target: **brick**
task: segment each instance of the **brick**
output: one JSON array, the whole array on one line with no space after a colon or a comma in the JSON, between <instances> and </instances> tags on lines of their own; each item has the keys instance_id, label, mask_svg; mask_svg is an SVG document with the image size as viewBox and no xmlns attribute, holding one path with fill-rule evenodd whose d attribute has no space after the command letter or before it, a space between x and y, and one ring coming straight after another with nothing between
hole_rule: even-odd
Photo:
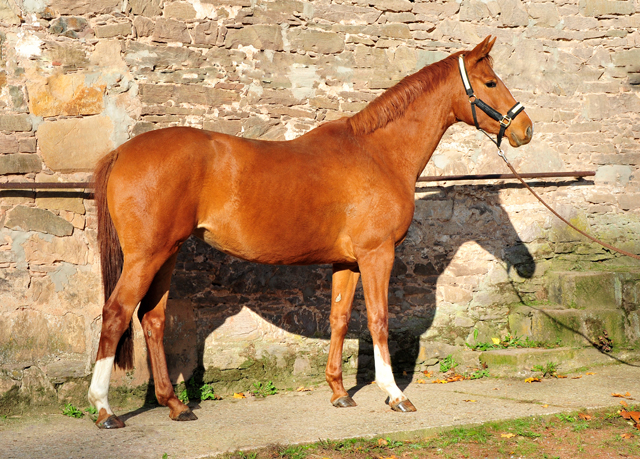
<instances>
[{"instance_id":1,"label":"brick","mask_svg":"<svg viewBox=\"0 0 640 459\"><path fill-rule=\"evenodd\" d=\"M32 130L32 124L30 116L25 114L14 114L12 115L0 115L0 131L6 131L23 132Z\"/></svg>"},{"instance_id":2,"label":"brick","mask_svg":"<svg viewBox=\"0 0 640 459\"><path fill-rule=\"evenodd\" d=\"M132 27L131 23L127 22L115 24L110 24L103 26L99 26L95 27L95 33L97 38L111 38L120 36L123 37L130 35L132 32Z\"/></svg>"},{"instance_id":3,"label":"brick","mask_svg":"<svg viewBox=\"0 0 640 459\"><path fill-rule=\"evenodd\" d=\"M7 218L4 224L5 227L24 231L33 231L51 234L57 236L68 236L72 234L73 230L73 225L65 220L46 210L18 205L7 213Z\"/></svg>"},{"instance_id":4,"label":"brick","mask_svg":"<svg viewBox=\"0 0 640 459\"><path fill-rule=\"evenodd\" d=\"M20 174L36 172L40 172L42 169L42 162L39 156L34 154L9 154L7 155L0 155L0 175L15 174Z\"/></svg>"}]
</instances>

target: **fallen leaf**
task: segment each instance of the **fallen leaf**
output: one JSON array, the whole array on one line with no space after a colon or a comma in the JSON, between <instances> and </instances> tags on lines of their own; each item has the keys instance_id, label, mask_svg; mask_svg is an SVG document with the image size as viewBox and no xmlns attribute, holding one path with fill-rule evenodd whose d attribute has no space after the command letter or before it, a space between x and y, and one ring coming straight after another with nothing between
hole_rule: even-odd
<instances>
[{"instance_id":1,"label":"fallen leaf","mask_svg":"<svg viewBox=\"0 0 640 459\"><path fill-rule=\"evenodd\" d=\"M515 434L513 433L505 433L501 434L501 437L504 438L510 438L515 437Z\"/></svg>"},{"instance_id":2,"label":"fallen leaf","mask_svg":"<svg viewBox=\"0 0 640 459\"><path fill-rule=\"evenodd\" d=\"M582 375L578 375L580 376L575 376L570 379L581 379L582 377Z\"/></svg>"},{"instance_id":3,"label":"fallen leaf","mask_svg":"<svg viewBox=\"0 0 640 459\"><path fill-rule=\"evenodd\" d=\"M546 408L550 405L547 404L542 405L543 408Z\"/></svg>"},{"instance_id":4,"label":"fallen leaf","mask_svg":"<svg viewBox=\"0 0 640 459\"><path fill-rule=\"evenodd\" d=\"M476 402L476 400L468 399L466 400L462 400L465 402Z\"/></svg>"},{"instance_id":5,"label":"fallen leaf","mask_svg":"<svg viewBox=\"0 0 640 459\"><path fill-rule=\"evenodd\" d=\"M565 379L569 377L565 375L564 375L556 375L556 378L561 379Z\"/></svg>"},{"instance_id":6,"label":"fallen leaf","mask_svg":"<svg viewBox=\"0 0 640 459\"><path fill-rule=\"evenodd\" d=\"M628 407L628 404L625 402L627 401L621 400L620 403L622 406L627 407Z\"/></svg>"},{"instance_id":7,"label":"fallen leaf","mask_svg":"<svg viewBox=\"0 0 640 459\"><path fill-rule=\"evenodd\" d=\"M426 371L423 371L423 374L426 376L424 377L430 378L432 377L432 373L428 371L424 370Z\"/></svg>"},{"instance_id":8,"label":"fallen leaf","mask_svg":"<svg viewBox=\"0 0 640 459\"><path fill-rule=\"evenodd\" d=\"M541 379L536 377L532 377L525 379L525 381L526 383L541 382Z\"/></svg>"},{"instance_id":9,"label":"fallen leaf","mask_svg":"<svg viewBox=\"0 0 640 459\"><path fill-rule=\"evenodd\" d=\"M234 393L233 396L233 398L238 399L243 399L247 397L242 393Z\"/></svg>"},{"instance_id":10,"label":"fallen leaf","mask_svg":"<svg viewBox=\"0 0 640 459\"><path fill-rule=\"evenodd\" d=\"M500 338L497 338L493 337L492 339L491 337L493 344L497 345L500 344L501 341Z\"/></svg>"},{"instance_id":11,"label":"fallen leaf","mask_svg":"<svg viewBox=\"0 0 640 459\"><path fill-rule=\"evenodd\" d=\"M613 397L626 398L631 399L631 395L630 392L626 392L626 394L613 393L611 394Z\"/></svg>"},{"instance_id":12,"label":"fallen leaf","mask_svg":"<svg viewBox=\"0 0 640 459\"><path fill-rule=\"evenodd\" d=\"M388 445L388 441L383 438L379 438L377 442L378 446L386 446Z\"/></svg>"},{"instance_id":13,"label":"fallen leaf","mask_svg":"<svg viewBox=\"0 0 640 459\"><path fill-rule=\"evenodd\" d=\"M624 433L620 435L622 436L621 437L625 439L630 439L634 437L634 434L632 433Z\"/></svg>"},{"instance_id":14,"label":"fallen leaf","mask_svg":"<svg viewBox=\"0 0 640 459\"><path fill-rule=\"evenodd\" d=\"M447 377L447 382L454 382L464 380L464 376L463 376L459 374L456 374L452 376L448 378Z\"/></svg>"},{"instance_id":15,"label":"fallen leaf","mask_svg":"<svg viewBox=\"0 0 640 459\"><path fill-rule=\"evenodd\" d=\"M296 389L297 392L302 392L313 391L313 388L309 388L302 386L301 386Z\"/></svg>"},{"instance_id":16,"label":"fallen leaf","mask_svg":"<svg viewBox=\"0 0 640 459\"><path fill-rule=\"evenodd\" d=\"M636 411L631 411L621 410L620 414L624 419L629 420L633 420L635 424L640 424L640 412Z\"/></svg>"},{"instance_id":17,"label":"fallen leaf","mask_svg":"<svg viewBox=\"0 0 640 459\"><path fill-rule=\"evenodd\" d=\"M438 379L431 382L434 384L445 384L449 381Z\"/></svg>"},{"instance_id":18,"label":"fallen leaf","mask_svg":"<svg viewBox=\"0 0 640 459\"><path fill-rule=\"evenodd\" d=\"M419 379L415 382L418 384L426 384L426 381L423 379Z\"/></svg>"},{"instance_id":19,"label":"fallen leaf","mask_svg":"<svg viewBox=\"0 0 640 459\"><path fill-rule=\"evenodd\" d=\"M592 416L588 414L582 413L580 413L579 416L582 419L588 421L592 419Z\"/></svg>"},{"instance_id":20,"label":"fallen leaf","mask_svg":"<svg viewBox=\"0 0 640 459\"><path fill-rule=\"evenodd\" d=\"M594 375L597 373L593 372L587 372L586 375Z\"/></svg>"}]
</instances>

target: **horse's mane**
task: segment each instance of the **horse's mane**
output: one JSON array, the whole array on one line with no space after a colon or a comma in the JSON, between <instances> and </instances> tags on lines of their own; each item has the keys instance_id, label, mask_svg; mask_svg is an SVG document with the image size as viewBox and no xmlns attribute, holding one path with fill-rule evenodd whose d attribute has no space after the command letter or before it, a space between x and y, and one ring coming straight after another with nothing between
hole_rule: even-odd
<instances>
[{"instance_id":1,"label":"horse's mane","mask_svg":"<svg viewBox=\"0 0 640 459\"><path fill-rule=\"evenodd\" d=\"M457 52L442 60L425 67L413 74L406 77L372 101L362 110L347 120L356 135L370 133L385 126L392 121L403 115L409 105L425 92L429 92L436 88L437 84L446 78L457 65L457 59L461 52ZM487 56L488 61L491 65L490 57Z\"/></svg>"}]
</instances>

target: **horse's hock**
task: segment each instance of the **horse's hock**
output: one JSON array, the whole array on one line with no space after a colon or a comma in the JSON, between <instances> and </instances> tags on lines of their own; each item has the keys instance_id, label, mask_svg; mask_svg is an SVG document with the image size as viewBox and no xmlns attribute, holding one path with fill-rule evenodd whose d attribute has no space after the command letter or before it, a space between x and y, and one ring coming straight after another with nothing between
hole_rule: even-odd
<instances>
[{"instance_id":1,"label":"horse's hock","mask_svg":"<svg viewBox=\"0 0 640 459\"><path fill-rule=\"evenodd\" d=\"M638 2L585 0L575 5L511 0L446 2L417 1L323 2L230 1L226 2L113 0L28 2L1 0L0 9L1 68L0 73L0 181L88 182L96 160L134 135L162 127L186 125L252 138L279 140L293 138L324 122L355 113L401 78L456 51L474 46L489 32L499 38L493 52L496 70L535 122L535 141L507 155L521 173L595 169L595 181L536 181L538 191L576 225L630 251L640 253L640 35ZM624 361L640 343L640 265L589 243L550 216L520 185L500 182L429 185L416 191L416 215L405 242L397 249L390 289L391 351L396 372L433 368L449 354L469 370L485 362L491 374L517 374L549 361L559 362L562 370L610 360L609 353ZM84 399L97 348L102 304L94 203L90 194L78 191L0 191L0 407L8 412L20 404ZM181 250L172 284L165 343L174 384L195 371L218 390L246 390L255 382L273 380L285 386L323 378L328 349L331 270L326 267L278 267L249 264L221 254L192 238ZM459 125L448 131L423 175L506 172L492 145L470 127ZM373 351L368 336L362 291L358 290L345 351L345 369L366 383L372 379ZM475 352L465 348L509 334L563 347L557 349ZM137 322L135 371L119 374L116 384L138 386L149 380L144 343Z\"/></svg>"}]
</instances>

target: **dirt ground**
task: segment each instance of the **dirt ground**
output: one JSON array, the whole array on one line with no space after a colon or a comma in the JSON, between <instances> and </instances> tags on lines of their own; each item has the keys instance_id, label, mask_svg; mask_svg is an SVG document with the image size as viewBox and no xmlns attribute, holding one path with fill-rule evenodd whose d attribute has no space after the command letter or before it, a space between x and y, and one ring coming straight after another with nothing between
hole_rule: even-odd
<instances>
[{"instance_id":1,"label":"dirt ground","mask_svg":"<svg viewBox=\"0 0 640 459\"><path fill-rule=\"evenodd\" d=\"M577 458L640 457L640 431L618 413L640 411L640 367L635 364L598 367L559 378L544 378L539 382L528 382L523 378L486 378L441 384L429 379L404 382L404 391L419 410L414 413L395 413L384 403L385 396L376 385L349 386L358 407L338 409L329 404L330 390L323 384L309 391L281 390L277 395L202 401L191 405L199 419L193 422L177 423L169 419L167 407L114 404L115 411L127 424L127 428L110 431L97 430L88 414L75 418L56 412L0 417L0 459L57 459L80 458L185 459L210 458L225 454L236 459L316 459L487 458L572 459Z\"/></svg>"}]
</instances>

